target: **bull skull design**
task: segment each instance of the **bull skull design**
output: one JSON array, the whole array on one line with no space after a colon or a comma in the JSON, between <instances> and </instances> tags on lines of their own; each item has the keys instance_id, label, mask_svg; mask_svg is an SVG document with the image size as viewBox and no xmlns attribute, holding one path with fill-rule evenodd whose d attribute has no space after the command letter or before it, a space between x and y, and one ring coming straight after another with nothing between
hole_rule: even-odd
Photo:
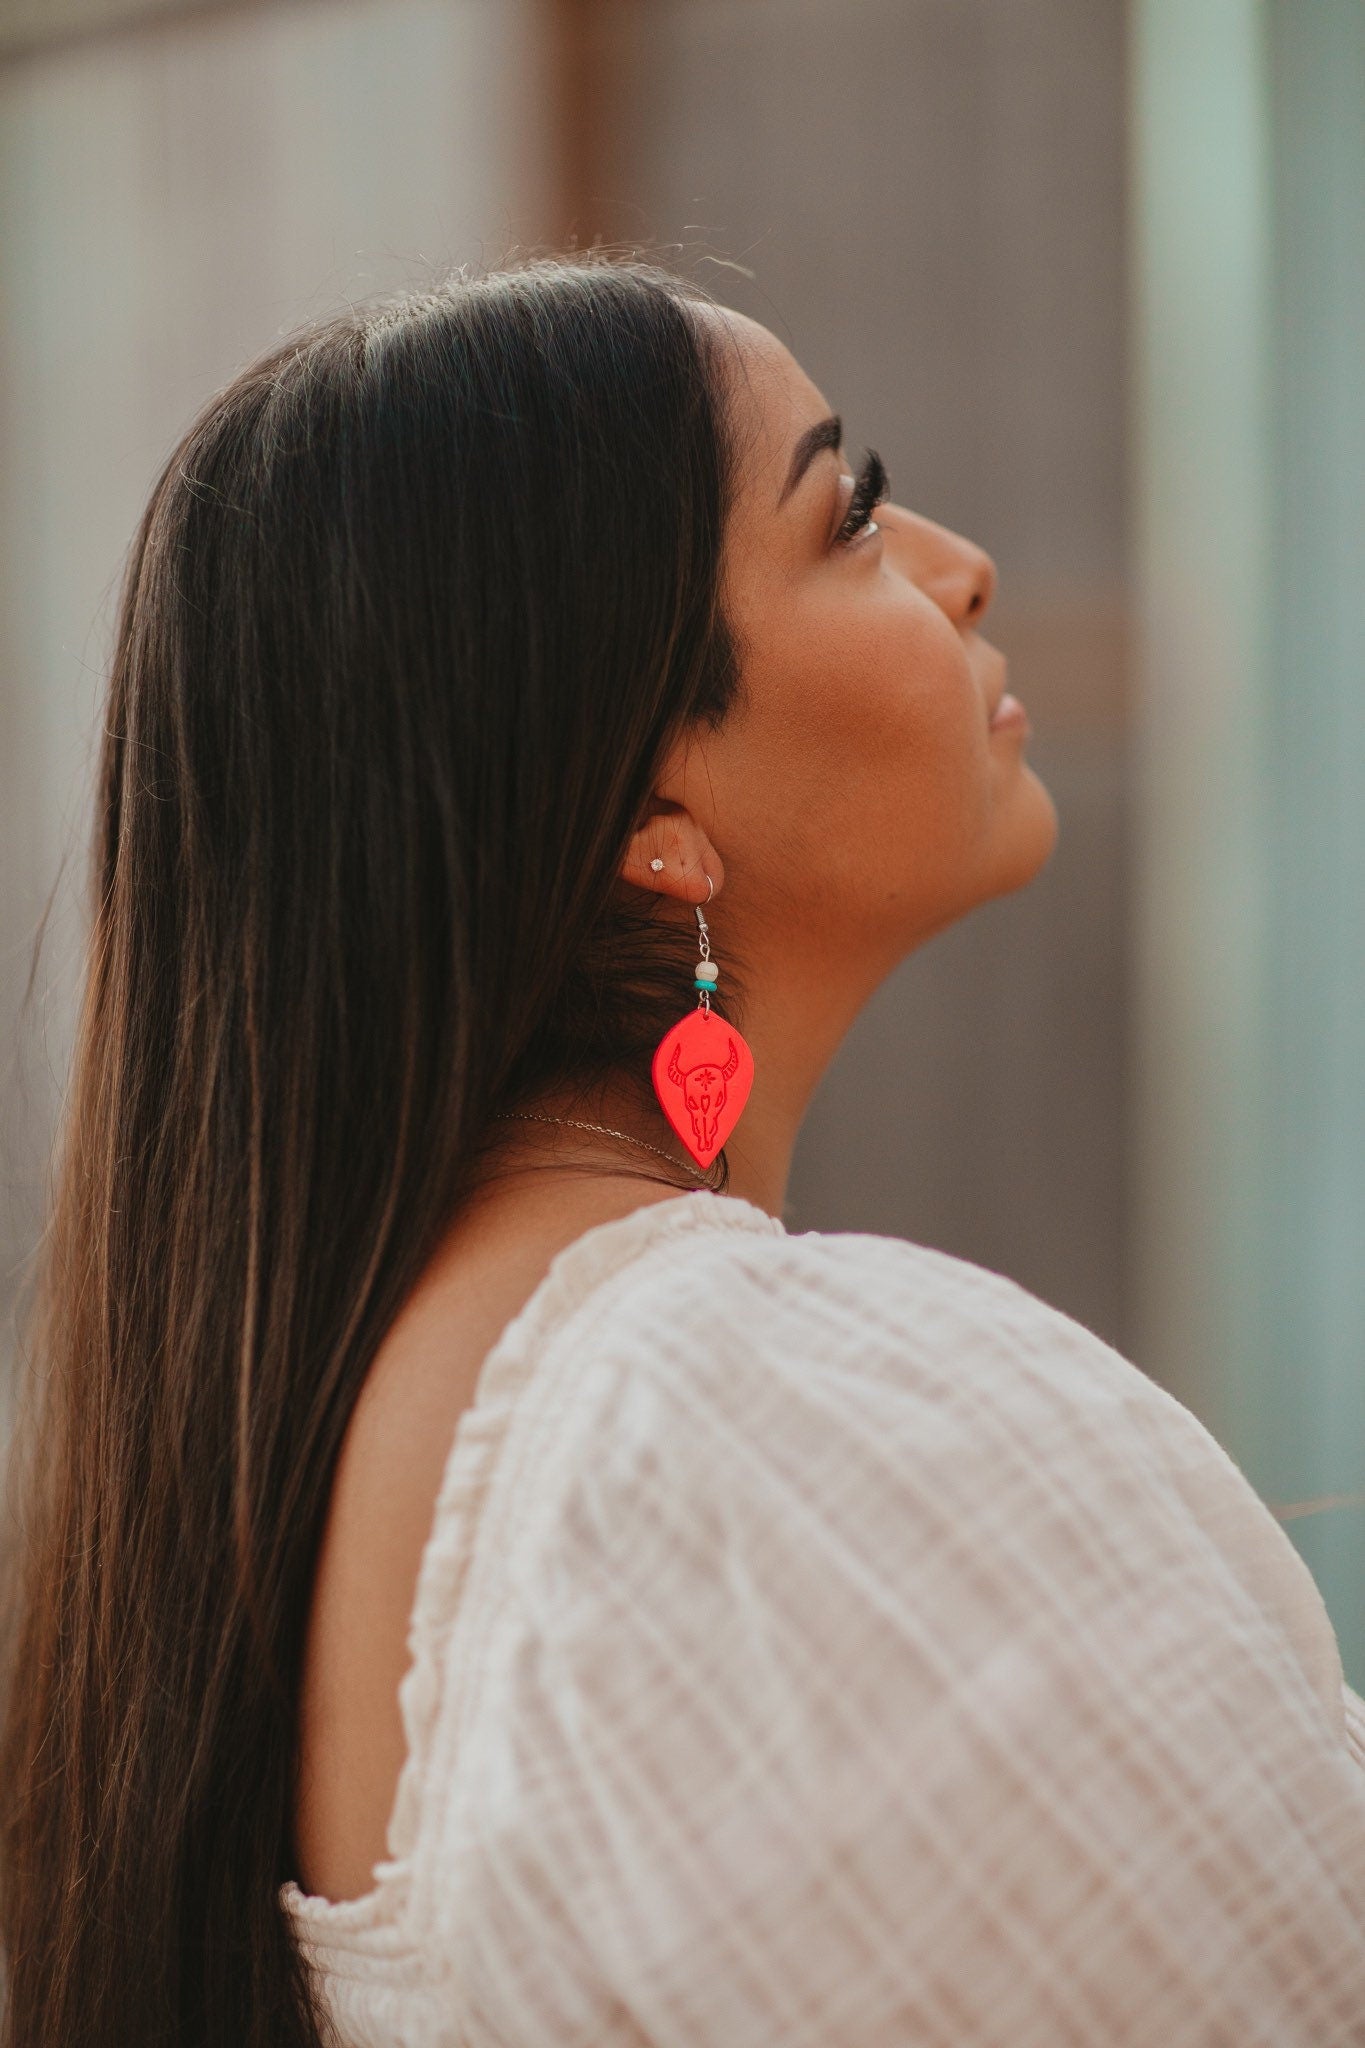
<instances>
[{"instance_id":1,"label":"bull skull design","mask_svg":"<svg viewBox=\"0 0 1365 2048\"><path fill-rule=\"evenodd\" d=\"M680 1066L677 1044L673 1049L667 1071L669 1080L683 1089L699 1152L710 1152L715 1146L718 1116L727 1099L727 1084L739 1065L739 1052L731 1036L728 1057L722 1065L708 1059L686 1070Z\"/></svg>"}]
</instances>

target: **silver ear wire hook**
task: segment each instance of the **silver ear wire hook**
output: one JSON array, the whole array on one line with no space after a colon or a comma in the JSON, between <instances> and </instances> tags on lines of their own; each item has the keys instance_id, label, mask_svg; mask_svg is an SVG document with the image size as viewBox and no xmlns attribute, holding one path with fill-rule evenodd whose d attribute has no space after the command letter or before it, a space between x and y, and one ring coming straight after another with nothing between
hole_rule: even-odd
<instances>
[{"instance_id":1,"label":"silver ear wire hook","mask_svg":"<svg viewBox=\"0 0 1365 2048\"><path fill-rule=\"evenodd\" d=\"M710 952L708 928L703 913L703 904L694 905L694 911L701 935L700 939L701 959L709 959ZM704 903L709 904L713 891L713 882L708 874L708 896Z\"/></svg>"}]
</instances>

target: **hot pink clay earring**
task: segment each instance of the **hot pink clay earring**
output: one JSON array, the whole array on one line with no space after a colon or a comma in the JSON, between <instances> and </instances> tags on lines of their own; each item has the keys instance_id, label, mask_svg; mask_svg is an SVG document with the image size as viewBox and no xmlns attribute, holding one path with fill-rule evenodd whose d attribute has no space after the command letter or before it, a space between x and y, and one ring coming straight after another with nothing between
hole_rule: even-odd
<instances>
[{"instance_id":1,"label":"hot pink clay earring","mask_svg":"<svg viewBox=\"0 0 1365 2048\"><path fill-rule=\"evenodd\" d=\"M749 1096L754 1076L754 1060L739 1029L710 1009L720 970L710 958L709 934L702 905L695 905L700 954L693 985L697 992L697 1005L665 1033L652 1058L652 1081L661 1108L678 1138L701 1167L708 1166L733 1132ZM649 863L656 873L665 865L658 856ZM714 887L708 874L708 905Z\"/></svg>"}]
</instances>

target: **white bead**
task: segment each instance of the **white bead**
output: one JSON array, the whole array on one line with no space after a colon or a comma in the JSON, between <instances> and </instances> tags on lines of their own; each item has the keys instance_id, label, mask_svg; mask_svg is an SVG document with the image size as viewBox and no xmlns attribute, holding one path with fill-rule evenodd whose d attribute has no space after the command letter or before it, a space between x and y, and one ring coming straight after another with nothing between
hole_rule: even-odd
<instances>
[{"instance_id":1,"label":"white bead","mask_svg":"<svg viewBox=\"0 0 1365 2048\"><path fill-rule=\"evenodd\" d=\"M695 972L695 978L714 983L718 980L719 970L717 964L711 961L700 961L697 966Z\"/></svg>"}]
</instances>

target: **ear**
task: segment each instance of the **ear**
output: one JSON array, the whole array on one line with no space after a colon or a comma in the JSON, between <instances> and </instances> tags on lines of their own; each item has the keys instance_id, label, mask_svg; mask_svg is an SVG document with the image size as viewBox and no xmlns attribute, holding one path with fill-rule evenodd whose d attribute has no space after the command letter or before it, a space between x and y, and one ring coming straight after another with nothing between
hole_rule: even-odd
<instances>
[{"instance_id":1,"label":"ear","mask_svg":"<svg viewBox=\"0 0 1365 2048\"><path fill-rule=\"evenodd\" d=\"M653 795L642 820L633 833L620 868L623 880L689 904L703 904L719 895L724 883L724 865L708 835L684 806ZM656 869L650 864L659 859L663 865Z\"/></svg>"}]
</instances>

